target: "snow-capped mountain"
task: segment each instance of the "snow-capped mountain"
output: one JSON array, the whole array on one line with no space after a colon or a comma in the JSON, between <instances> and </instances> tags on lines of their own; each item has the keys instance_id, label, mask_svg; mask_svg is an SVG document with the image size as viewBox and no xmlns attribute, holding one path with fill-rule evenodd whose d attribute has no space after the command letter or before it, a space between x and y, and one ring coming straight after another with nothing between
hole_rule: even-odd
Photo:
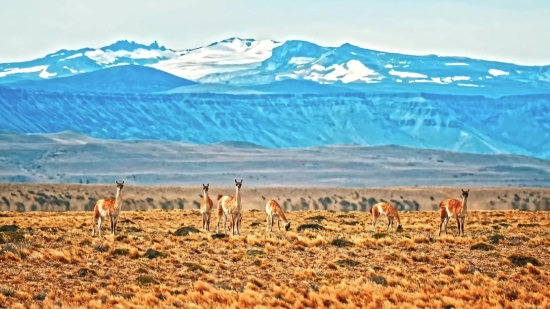
<instances>
[{"instance_id":1,"label":"snow-capped mountain","mask_svg":"<svg viewBox=\"0 0 550 309\"><path fill-rule=\"evenodd\" d=\"M508 153L550 158L550 66L527 66L457 57L415 56L374 51L347 44L337 47L325 47L303 41L278 41L231 38L202 47L178 51L154 43L147 45L122 40L98 49L63 50L28 62L0 64L0 129L29 133L54 133L67 130L73 130L101 138L175 140L202 144L229 141L243 141L269 147L302 147L332 144L394 145L484 153Z\"/></svg>"},{"instance_id":2,"label":"snow-capped mountain","mask_svg":"<svg viewBox=\"0 0 550 309\"><path fill-rule=\"evenodd\" d=\"M208 74L225 72L246 69L251 64L256 65L269 57L273 48L281 44L270 40L258 41L251 39L244 39L231 38L202 47L188 50L176 51L160 46L155 42L149 45L145 45L130 41L122 40L115 43L98 49L86 48L75 50L61 50L38 59L24 62L0 64L0 83L4 83L24 79L48 79L69 76L115 66L134 64L154 67L175 75L191 80L196 80Z\"/></svg>"},{"instance_id":3,"label":"snow-capped mountain","mask_svg":"<svg viewBox=\"0 0 550 309\"><path fill-rule=\"evenodd\" d=\"M337 47L323 47L310 42L293 40L284 42L265 40L230 38L207 46L186 50L177 51L160 46L155 42L149 45L126 41L119 41L111 45L100 48L85 48L78 50L62 50L38 59L25 62L0 64L0 83L4 84L27 79L42 80L69 76L116 66L132 64L152 67L198 83L233 85L239 87L251 87L267 85L277 93L284 93L291 83L278 84L283 81L308 81L321 85L331 85L344 92L424 92L461 94L479 94L495 96L517 94L550 93L550 66L528 66L458 57L440 57L435 55L415 56L370 50L347 44ZM310 92L317 93L318 87L314 86Z\"/></svg>"}]
</instances>

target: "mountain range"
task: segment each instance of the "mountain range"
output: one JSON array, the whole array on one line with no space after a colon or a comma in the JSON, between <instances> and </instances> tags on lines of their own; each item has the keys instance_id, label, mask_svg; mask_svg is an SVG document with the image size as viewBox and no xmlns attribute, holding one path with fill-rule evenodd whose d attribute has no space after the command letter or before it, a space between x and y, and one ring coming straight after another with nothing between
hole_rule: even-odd
<instances>
[{"instance_id":1,"label":"mountain range","mask_svg":"<svg viewBox=\"0 0 550 309\"><path fill-rule=\"evenodd\" d=\"M175 90L171 92L264 93L346 93L352 92L373 93L422 92L446 94L495 96L550 93L550 66L525 66L508 63L480 60L462 57L442 57L435 55L417 56L376 51L347 44L336 47L324 47L307 41L291 40L283 42L235 38L230 38L201 47L187 50L177 50L169 49L154 42L149 45L123 40L101 48L84 48L76 50L63 49L38 59L22 62L0 64L0 84L22 87L49 89L52 83L15 83L21 81L38 80L42 81L78 75L118 66L135 65L150 67L205 86ZM157 88L152 87L148 92L159 92Z\"/></svg>"},{"instance_id":2,"label":"mountain range","mask_svg":"<svg viewBox=\"0 0 550 309\"><path fill-rule=\"evenodd\" d=\"M528 66L460 57L416 56L374 51L347 44L337 47L323 47L310 42L261 40L233 38L190 50L173 50L155 43L146 45L124 40L101 48L85 48L77 50L61 50L44 57L24 62L0 64L0 129L24 133L51 133L72 130L98 138L135 140L146 139L179 141L202 144L232 141L253 143L269 148L288 148L311 147L336 144L357 144L365 146L394 145L419 148L439 149L484 154L514 154L550 159L550 66Z\"/></svg>"}]
</instances>

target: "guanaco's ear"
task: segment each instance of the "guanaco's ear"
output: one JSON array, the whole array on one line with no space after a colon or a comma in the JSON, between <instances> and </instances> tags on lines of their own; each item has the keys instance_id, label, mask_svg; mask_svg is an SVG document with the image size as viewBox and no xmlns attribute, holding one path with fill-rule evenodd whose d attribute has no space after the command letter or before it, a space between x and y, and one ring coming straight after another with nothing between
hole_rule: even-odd
<instances>
[{"instance_id":1,"label":"guanaco's ear","mask_svg":"<svg viewBox=\"0 0 550 309\"><path fill-rule=\"evenodd\" d=\"M115 180L116 184L119 185L120 183L119 182Z\"/></svg>"},{"instance_id":2,"label":"guanaco's ear","mask_svg":"<svg viewBox=\"0 0 550 309\"><path fill-rule=\"evenodd\" d=\"M235 183L237 183L237 181L238 180L234 179Z\"/></svg>"},{"instance_id":3,"label":"guanaco's ear","mask_svg":"<svg viewBox=\"0 0 550 309\"><path fill-rule=\"evenodd\" d=\"M204 183L203 182L202 186L205 187Z\"/></svg>"},{"instance_id":4,"label":"guanaco's ear","mask_svg":"<svg viewBox=\"0 0 550 309\"><path fill-rule=\"evenodd\" d=\"M468 188L466 192L468 192L469 194L470 189Z\"/></svg>"},{"instance_id":5,"label":"guanaco's ear","mask_svg":"<svg viewBox=\"0 0 550 309\"><path fill-rule=\"evenodd\" d=\"M123 179L122 184L124 184L124 180Z\"/></svg>"}]
</instances>

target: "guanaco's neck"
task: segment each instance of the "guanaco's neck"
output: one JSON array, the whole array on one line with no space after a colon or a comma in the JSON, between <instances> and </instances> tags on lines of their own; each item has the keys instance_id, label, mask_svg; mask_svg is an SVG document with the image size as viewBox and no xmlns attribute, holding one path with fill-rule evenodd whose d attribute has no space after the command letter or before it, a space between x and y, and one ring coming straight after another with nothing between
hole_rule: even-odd
<instances>
[{"instance_id":1,"label":"guanaco's neck","mask_svg":"<svg viewBox=\"0 0 550 309\"><path fill-rule=\"evenodd\" d=\"M236 189L236 195L237 205L240 206L241 204L241 198L240 189L238 186Z\"/></svg>"},{"instance_id":2,"label":"guanaco's neck","mask_svg":"<svg viewBox=\"0 0 550 309\"><path fill-rule=\"evenodd\" d=\"M463 197L462 206L462 212L464 215L467 211L467 198L465 197Z\"/></svg>"},{"instance_id":3,"label":"guanaco's neck","mask_svg":"<svg viewBox=\"0 0 550 309\"><path fill-rule=\"evenodd\" d=\"M286 224L288 221L283 211L281 210L283 209L276 209L275 211L283 221Z\"/></svg>"},{"instance_id":4,"label":"guanaco's neck","mask_svg":"<svg viewBox=\"0 0 550 309\"><path fill-rule=\"evenodd\" d=\"M209 198L208 194L206 190L204 190L204 197L207 202Z\"/></svg>"},{"instance_id":5,"label":"guanaco's neck","mask_svg":"<svg viewBox=\"0 0 550 309\"><path fill-rule=\"evenodd\" d=\"M117 193L116 195L114 208L117 209L121 208L122 204L122 199L121 190L119 189L117 189Z\"/></svg>"}]
</instances>

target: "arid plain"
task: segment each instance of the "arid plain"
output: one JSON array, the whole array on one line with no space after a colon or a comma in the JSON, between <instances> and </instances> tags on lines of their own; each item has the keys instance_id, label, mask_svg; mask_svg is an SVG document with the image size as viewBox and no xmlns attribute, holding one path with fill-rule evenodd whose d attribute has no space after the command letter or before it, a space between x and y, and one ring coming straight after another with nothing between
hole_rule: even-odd
<instances>
[{"instance_id":1,"label":"arid plain","mask_svg":"<svg viewBox=\"0 0 550 309\"><path fill-rule=\"evenodd\" d=\"M549 226L550 216L549 161L519 156L486 156L388 146L380 147L338 146L291 150L276 150L235 143L199 146L176 143L101 141L69 132L55 135L25 135L4 134L0 143L0 179L8 181L0 184L0 279L0 308L394 308L550 308ZM244 213L240 237L215 234L216 214L212 216L210 233L202 231L198 205L203 193L201 183L210 183L209 195L215 201L217 194L235 195L233 178L244 179L241 191ZM115 196L115 180L125 180L122 211L115 237L109 234L107 224L103 225L104 238L91 237L92 209L97 199ZM449 235L438 236L439 213L434 211L444 198L460 198L460 187L470 189L464 237L457 237L453 220L448 225ZM399 209L404 230L386 232L385 217L374 232L370 231L370 207L379 201L389 201ZM278 200L292 225L289 231L266 232L265 204L270 199Z\"/></svg>"},{"instance_id":2,"label":"arid plain","mask_svg":"<svg viewBox=\"0 0 550 309\"><path fill-rule=\"evenodd\" d=\"M464 237L455 237L456 229L449 223L449 235L437 236L438 214L434 212L401 212L403 232L385 232L385 224L380 224L376 233L370 231L370 214L363 212L305 211L287 212L292 228L287 232L278 230L265 234L265 212L248 210L244 212L241 235L221 237L212 233L197 231L201 218L197 210L133 210L122 212L116 236L109 235L107 226L103 226L104 238L91 237L91 212L2 212L0 219L0 259L3 266L0 270L0 307L11 308L340 308L502 308L550 308L549 228L550 213L534 211L469 211ZM212 228L214 233L216 219L213 215Z\"/></svg>"}]
</instances>

